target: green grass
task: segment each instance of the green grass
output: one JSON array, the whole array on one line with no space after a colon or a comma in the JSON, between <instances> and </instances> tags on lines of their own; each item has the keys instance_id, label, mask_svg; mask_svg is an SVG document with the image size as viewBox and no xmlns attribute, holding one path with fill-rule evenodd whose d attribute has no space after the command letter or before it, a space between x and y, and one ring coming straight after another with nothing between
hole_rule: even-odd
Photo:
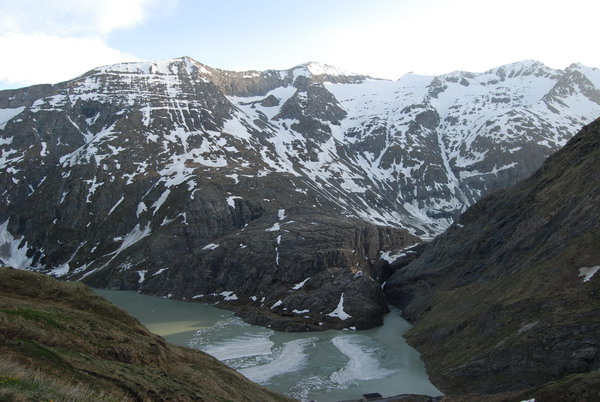
<instances>
[{"instance_id":1,"label":"green grass","mask_svg":"<svg viewBox=\"0 0 600 402\"><path fill-rule=\"evenodd\" d=\"M63 330L66 328L56 320L61 319L57 314L53 314L34 310L26 309L0 309L0 312L13 316L20 317L24 319L37 322L56 329Z\"/></svg>"},{"instance_id":2,"label":"green grass","mask_svg":"<svg viewBox=\"0 0 600 402\"><path fill-rule=\"evenodd\" d=\"M0 400L5 401L62 401L81 402L104 401L112 402L121 401L123 397L117 397L112 395L97 391L88 386L64 380L49 377L34 369L28 368L17 362L9 359L2 359L0 362Z\"/></svg>"}]
</instances>

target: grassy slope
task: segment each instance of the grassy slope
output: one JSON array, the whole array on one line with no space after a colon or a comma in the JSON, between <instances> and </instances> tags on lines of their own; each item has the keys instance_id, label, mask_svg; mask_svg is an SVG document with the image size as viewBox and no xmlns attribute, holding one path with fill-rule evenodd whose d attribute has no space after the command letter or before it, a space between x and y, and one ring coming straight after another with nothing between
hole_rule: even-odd
<instances>
[{"instance_id":1,"label":"grassy slope","mask_svg":"<svg viewBox=\"0 0 600 402\"><path fill-rule=\"evenodd\" d=\"M77 389L81 400L154 400L259 401L282 401L291 399L277 394L253 383L207 354L166 343L162 338L151 333L134 318L97 295L83 284L60 282L40 274L5 268L0 269L0 400L25 400L32 397L39 400L72 400L68 396L73 388Z\"/></svg>"}]
</instances>

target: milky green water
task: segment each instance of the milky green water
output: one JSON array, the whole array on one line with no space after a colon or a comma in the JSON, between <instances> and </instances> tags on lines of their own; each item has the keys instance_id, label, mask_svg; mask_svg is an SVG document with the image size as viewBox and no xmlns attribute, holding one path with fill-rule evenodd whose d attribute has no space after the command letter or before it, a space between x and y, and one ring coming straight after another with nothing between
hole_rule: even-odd
<instances>
[{"instance_id":1,"label":"milky green water","mask_svg":"<svg viewBox=\"0 0 600 402\"><path fill-rule=\"evenodd\" d=\"M401 335L411 327L396 310L387 315L383 326L365 331L330 331L307 333L286 333L247 324L228 311L204 304L183 302L138 294L134 292L97 290L99 294L136 317L151 331L176 344L203 350L239 371L250 379L276 391L299 399L323 402L360 398L363 393L378 392L384 396L414 393L435 396L442 395L429 381L423 364L417 351L407 345Z\"/></svg>"}]
</instances>

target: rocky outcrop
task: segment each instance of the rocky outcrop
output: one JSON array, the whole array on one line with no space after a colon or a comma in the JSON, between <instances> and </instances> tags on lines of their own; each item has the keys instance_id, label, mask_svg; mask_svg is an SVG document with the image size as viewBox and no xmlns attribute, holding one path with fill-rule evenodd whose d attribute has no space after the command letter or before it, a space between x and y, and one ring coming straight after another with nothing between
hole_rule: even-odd
<instances>
[{"instance_id":1,"label":"rocky outcrop","mask_svg":"<svg viewBox=\"0 0 600 402\"><path fill-rule=\"evenodd\" d=\"M600 119L583 128L562 150L549 158L532 177L511 188L491 194L470 207L449 230L435 239L418 259L394 273L387 282L385 289L388 299L403 310L403 315L416 324L405 337L422 353L433 383L447 394L490 393L520 390L562 378L570 374L591 372L600 369L600 324L596 318L600 312L600 277L593 274L600 269L600 184L598 170L600 159Z\"/></svg>"},{"instance_id":2,"label":"rocky outcrop","mask_svg":"<svg viewBox=\"0 0 600 402\"><path fill-rule=\"evenodd\" d=\"M419 239L403 231L391 228L375 227L360 221L323 214L307 208L284 210L245 222L243 202L238 200L236 208L240 210L241 222L238 231L214 238L210 244L190 245L193 235L187 234L178 242L166 234L158 234L141 240L122 256L114 256L103 270L85 276L84 281L98 287L120 289L135 289L146 293L180 299L215 303L238 311L248 321L277 329L299 331L354 327L361 329L381 325L388 310L380 284L386 262L381 259L381 249L396 249L414 244ZM343 296L343 311L351 316L343 319L331 314L338 306Z\"/></svg>"},{"instance_id":3,"label":"rocky outcrop","mask_svg":"<svg viewBox=\"0 0 600 402\"><path fill-rule=\"evenodd\" d=\"M0 390L0 400L69 400L74 397L91 400L127 401L147 400L160 401L172 400L187 401L195 400L288 401L293 399L275 393L252 382L207 354L167 343L160 337L151 333L134 318L97 295L88 287L80 283L64 283L40 274L0 267L0 352L2 356L2 386ZM12 371L19 375L4 375Z\"/></svg>"}]
</instances>

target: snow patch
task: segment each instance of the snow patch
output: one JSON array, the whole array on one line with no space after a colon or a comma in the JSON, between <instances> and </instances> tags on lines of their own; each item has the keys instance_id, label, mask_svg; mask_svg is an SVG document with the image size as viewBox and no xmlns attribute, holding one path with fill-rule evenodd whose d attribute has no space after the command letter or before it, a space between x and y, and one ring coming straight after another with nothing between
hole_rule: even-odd
<instances>
[{"instance_id":1,"label":"snow patch","mask_svg":"<svg viewBox=\"0 0 600 402\"><path fill-rule=\"evenodd\" d=\"M528 331L534 327L539 324L539 320L537 320L523 325L518 331L517 333L520 335L521 334L524 332Z\"/></svg>"},{"instance_id":2,"label":"snow patch","mask_svg":"<svg viewBox=\"0 0 600 402\"><path fill-rule=\"evenodd\" d=\"M147 208L144 202L143 201L138 204L136 212L136 217L137 215L138 219L141 214L143 212L147 210Z\"/></svg>"},{"instance_id":3,"label":"snow patch","mask_svg":"<svg viewBox=\"0 0 600 402\"><path fill-rule=\"evenodd\" d=\"M25 108L23 105L22 107L14 108L0 109L0 129L4 130L8 122L21 113L22 113Z\"/></svg>"},{"instance_id":4,"label":"snow patch","mask_svg":"<svg viewBox=\"0 0 600 402\"><path fill-rule=\"evenodd\" d=\"M43 157L47 156L48 152L47 151L47 143L43 141L42 140L41 145L40 156Z\"/></svg>"},{"instance_id":5,"label":"snow patch","mask_svg":"<svg viewBox=\"0 0 600 402\"><path fill-rule=\"evenodd\" d=\"M396 261L399 258L406 255L405 253L401 252L397 254L392 254L392 252L390 251L384 251L386 252L381 252L381 256L380 258L386 261L391 264L392 263Z\"/></svg>"},{"instance_id":6,"label":"snow patch","mask_svg":"<svg viewBox=\"0 0 600 402\"><path fill-rule=\"evenodd\" d=\"M233 135L233 136L241 139L248 140L251 138L251 134L249 133L248 128L244 126L241 122L241 116L235 116L231 119L226 121L223 126L223 132L229 134Z\"/></svg>"},{"instance_id":7,"label":"snow patch","mask_svg":"<svg viewBox=\"0 0 600 402\"><path fill-rule=\"evenodd\" d=\"M219 244L214 243L210 243L203 247L202 250L213 250L219 247Z\"/></svg>"},{"instance_id":8,"label":"snow patch","mask_svg":"<svg viewBox=\"0 0 600 402\"><path fill-rule=\"evenodd\" d=\"M115 204L108 213L107 216L111 214L119 205L124 199L124 196L122 196ZM139 218L139 213L138 216Z\"/></svg>"},{"instance_id":9,"label":"snow patch","mask_svg":"<svg viewBox=\"0 0 600 402\"><path fill-rule=\"evenodd\" d=\"M243 199L242 197L236 196L228 196L226 200L227 203L230 207L235 208L235 199Z\"/></svg>"},{"instance_id":10,"label":"snow patch","mask_svg":"<svg viewBox=\"0 0 600 402\"><path fill-rule=\"evenodd\" d=\"M91 196L95 193L98 188L104 184L103 182L98 182L96 181L96 177L92 177L94 178L90 180L84 180L84 182L88 184L90 187L87 194L86 203L91 203Z\"/></svg>"},{"instance_id":11,"label":"snow patch","mask_svg":"<svg viewBox=\"0 0 600 402\"><path fill-rule=\"evenodd\" d=\"M331 317L336 317L342 320L345 320L352 317L346 313L343 309L344 299L344 293L342 293L338 305L335 310L328 314L327 315Z\"/></svg>"},{"instance_id":12,"label":"snow patch","mask_svg":"<svg viewBox=\"0 0 600 402\"><path fill-rule=\"evenodd\" d=\"M282 237L282 235L278 235L276 239L276 242L277 246L275 247L276 255L276 265L279 265L279 261L280 257L279 250L278 246L280 245Z\"/></svg>"},{"instance_id":13,"label":"snow patch","mask_svg":"<svg viewBox=\"0 0 600 402\"><path fill-rule=\"evenodd\" d=\"M61 277L69 273L70 269L70 267L69 262L62 264L57 267L50 272L49 271L49 275L56 277Z\"/></svg>"},{"instance_id":14,"label":"snow patch","mask_svg":"<svg viewBox=\"0 0 600 402\"><path fill-rule=\"evenodd\" d=\"M234 184L238 184L239 182L239 175L237 174L228 174L230 175L225 175L225 177L228 177L232 179L233 181L234 179Z\"/></svg>"},{"instance_id":15,"label":"snow patch","mask_svg":"<svg viewBox=\"0 0 600 402\"><path fill-rule=\"evenodd\" d=\"M133 228L131 232L127 233L124 237L121 245L115 256L119 254L120 252L138 242L149 235L151 233L151 229L149 223L145 228L141 229L139 224Z\"/></svg>"},{"instance_id":16,"label":"snow patch","mask_svg":"<svg viewBox=\"0 0 600 402\"><path fill-rule=\"evenodd\" d=\"M72 261L75 257L81 248L86 242L82 242L76 249L71 256L68 261L60 265L51 271L49 275L57 277L61 277L69 273L71 269L70 265ZM87 264L82 265L84 266L78 268L75 272L81 272L87 268Z\"/></svg>"},{"instance_id":17,"label":"snow patch","mask_svg":"<svg viewBox=\"0 0 600 402\"><path fill-rule=\"evenodd\" d=\"M412 245L410 246L405 248L398 251L398 252L394 253L391 251L384 251L386 252L381 251L381 256L380 258L386 261L391 264L397 260L398 259L405 256L410 253L415 253L415 251L409 251L417 245Z\"/></svg>"},{"instance_id":18,"label":"snow patch","mask_svg":"<svg viewBox=\"0 0 600 402\"><path fill-rule=\"evenodd\" d=\"M579 268L579 273L580 271L579 277L583 276L583 282L587 282L590 281L593 276L600 270L600 266L595 266L593 267L585 267Z\"/></svg>"},{"instance_id":19,"label":"snow patch","mask_svg":"<svg viewBox=\"0 0 600 402\"><path fill-rule=\"evenodd\" d=\"M219 294L219 295L223 296L225 301L231 301L238 300L238 298L236 294L232 291L224 291Z\"/></svg>"},{"instance_id":20,"label":"snow patch","mask_svg":"<svg viewBox=\"0 0 600 402\"><path fill-rule=\"evenodd\" d=\"M161 195L157 201L151 206L151 209L154 209L154 214L157 212L167 199L170 194L170 189L167 188Z\"/></svg>"},{"instance_id":21,"label":"snow patch","mask_svg":"<svg viewBox=\"0 0 600 402\"><path fill-rule=\"evenodd\" d=\"M28 246L27 245L23 238L15 239L13 235L7 229L9 221L8 219L2 224L0 226L0 262L7 266L19 269L26 269L31 267L33 262L32 259L27 257Z\"/></svg>"},{"instance_id":22,"label":"snow patch","mask_svg":"<svg viewBox=\"0 0 600 402\"><path fill-rule=\"evenodd\" d=\"M292 290L298 290L303 287L310 278L311 277L309 277L304 280L303 281L296 284L292 287Z\"/></svg>"},{"instance_id":23,"label":"snow patch","mask_svg":"<svg viewBox=\"0 0 600 402\"><path fill-rule=\"evenodd\" d=\"M271 228L264 230L267 232L272 232L279 231L280 229L280 225L279 223L275 223Z\"/></svg>"}]
</instances>

